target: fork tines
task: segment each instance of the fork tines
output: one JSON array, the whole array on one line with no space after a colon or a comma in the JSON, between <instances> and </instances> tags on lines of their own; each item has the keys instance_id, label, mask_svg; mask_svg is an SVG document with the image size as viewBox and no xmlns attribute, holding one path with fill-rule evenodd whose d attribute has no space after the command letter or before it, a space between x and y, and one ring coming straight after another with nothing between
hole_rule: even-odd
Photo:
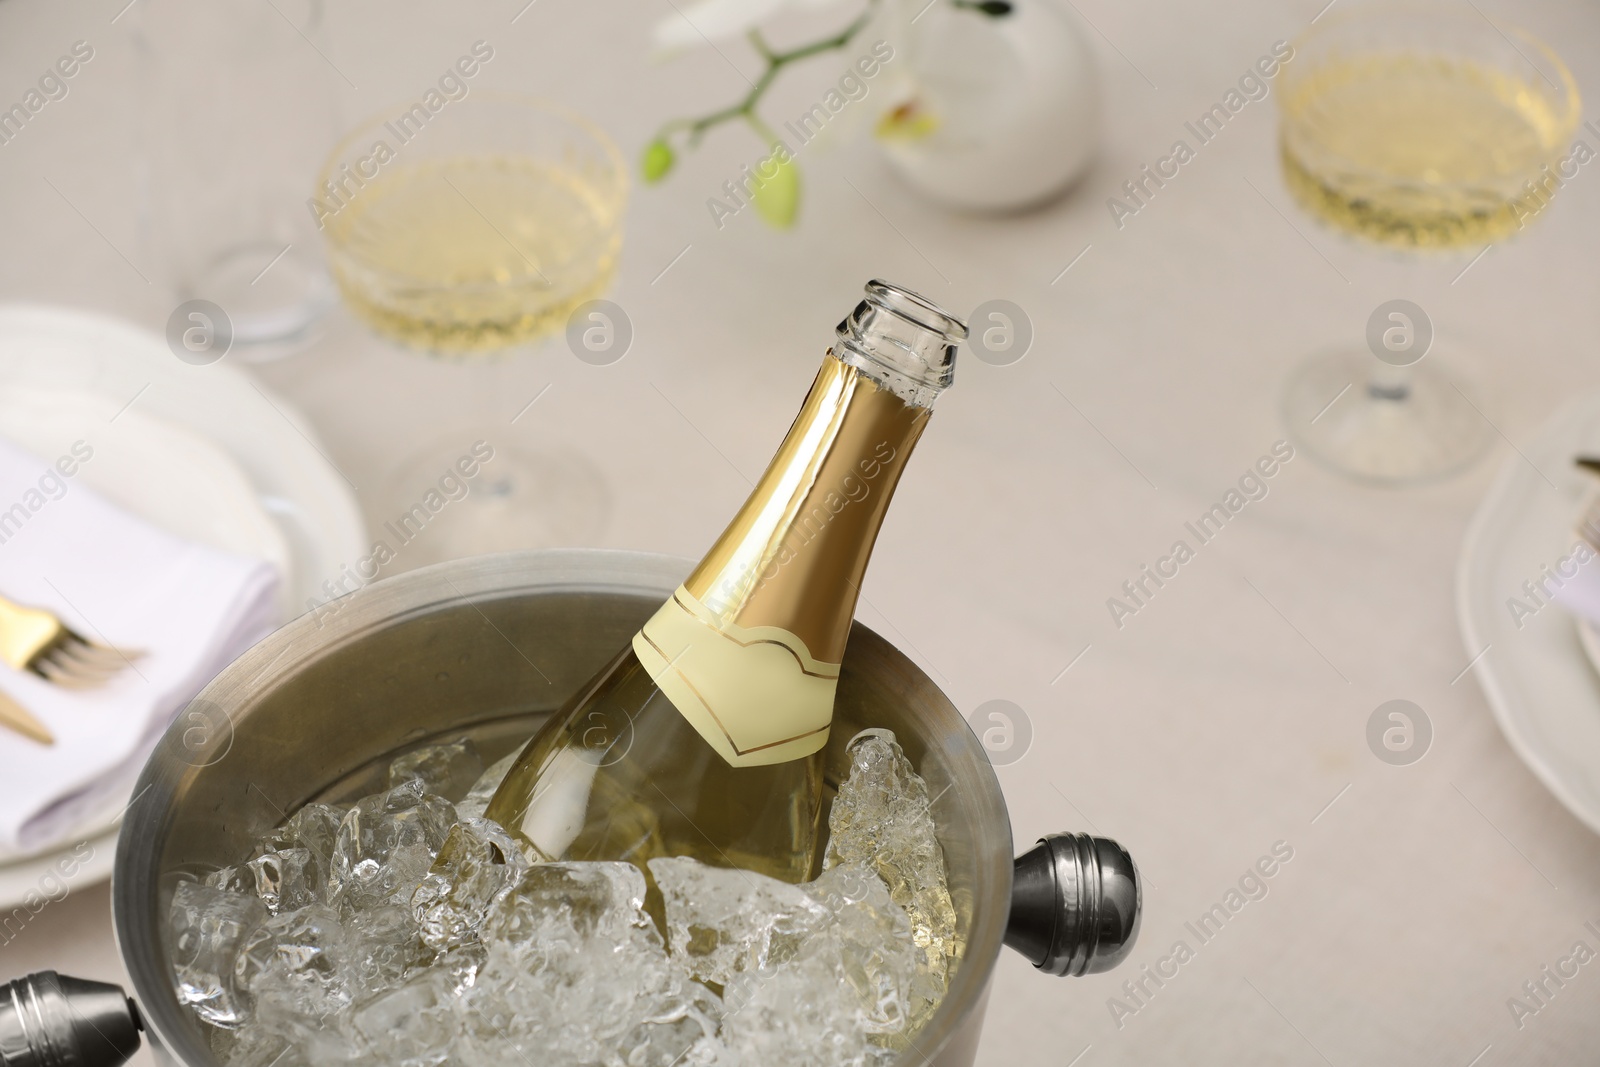
<instances>
[{"instance_id":1,"label":"fork tines","mask_svg":"<svg viewBox=\"0 0 1600 1067\"><path fill-rule=\"evenodd\" d=\"M133 660L139 657L139 652L126 653L116 648L91 642L69 632L33 660L29 665L32 670L54 683L67 688L92 688L104 684L125 667L131 666Z\"/></svg>"}]
</instances>

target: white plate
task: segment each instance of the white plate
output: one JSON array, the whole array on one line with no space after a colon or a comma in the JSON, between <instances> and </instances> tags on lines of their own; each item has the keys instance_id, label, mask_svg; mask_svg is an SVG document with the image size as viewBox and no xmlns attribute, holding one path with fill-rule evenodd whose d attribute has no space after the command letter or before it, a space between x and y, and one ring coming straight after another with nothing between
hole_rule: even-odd
<instances>
[{"instance_id":1,"label":"white plate","mask_svg":"<svg viewBox=\"0 0 1600 1067\"><path fill-rule=\"evenodd\" d=\"M1519 453L1508 457L1468 528L1457 569L1457 610L1469 657L1481 654L1474 669L1499 724L1511 746L1567 809L1600 834L1600 678L1585 654L1574 617L1558 605L1545 602L1533 615L1515 619L1508 603L1514 596L1528 602L1522 583L1538 581L1541 570L1569 552L1576 539L1572 518L1594 479L1572 465L1577 453L1600 451L1600 394L1576 400L1551 419Z\"/></svg>"},{"instance_id":2,"label":"white plate","mask_svg":"<svg viewBox=\"0 0 1600 1067\"><path fill-rule=\"evenodd\" d=\"M178 360L159 336L118 320L72 309L0 304L0 393L22 386L88 391L167 422L201 437L228 455L243 472L286 541L290 564L285 582L294 614L302 613L309 598L326 599L321 583L367 553L369 544L353 488L327 460L307 423L291 406L228 365L230 360L198 367Z\"/></svg>"},{"instance_id":3,"label":"white plate","mask_svg":"<svg viewBox=\"0 0 1600 1067\"><path fill-rule=\"evenodd\" d=\"M38 907L37 898L47 898L53 893L59 894L61 881L75 889L94 885L109 878L113 870L120 811L114 810L85 822L85 831L72 835L70 848L53 847L30 858L14 859L0 866L0 908L7 916L18 907ZM80 849L86 844L92 851L85 860L80 853L73 858L82 861L66 867L71 876L63 878L58 864L76 849ZM30 904L30 894L36 899Z\"/></svg>"},{"instance_id":4,"label":"white plate","mask_svg":"<svg viewBox=\"0 0 1600 1067\"><path fill-rule=\"evenodd\" d=\"M50 453L57 434L72 433L95 446L95 458L80 469L85 481L130 510L186 537L280 562L284 569L284 621L302 612L309 598L325 599L321 583L367 552L367 535L351 487L323 455L310 428L289 405L226 364L196 366L177 360L161 337L117 320L72 309L0 304L0 431L12 436L8 415L54 406L70 420L91 419L90 430L49 430L33 415L18 416L27 424L14 435L31 450ZM93 858L72 877L73 885L89 884L109 873L120 801L88 820L67 839L68 847L32 857L0 857L0 912L12 908L49 873L61 853L86 840L95 848ZM169 464L175 477L164 482L138 470L144 462Z\"/></svg>"},{"instance_id":5,"label":"white plate","mask_svg":"<svg viewBox=\"0 0 1600 1067\"><path fill-rule=\"evenodd\" d=\"M68 453L79 440L93 448L92 459L80 465L72 482L84 484L126 511L183 539L273 563L280 575L290 574L291 564L285 535L264 509L253 486L230 456L201 437L132 408L123 412L110 399L87 391L0 384L0 435L28 450L46 464ZM292 592L281 593L281 622L293 616Z\"/></svg>"},{"instance_id":6,"label":"white plate","mask_svg":"<svg viewBox=\"0 0 1600 1067\"><path fill-rule=\"evenodd\" d=\"M1577 627L1580 644L1589 660L1592 668L1600 673L1600 626L1587 619L1577 619ZM1571 525L1576 540L1576 531L1600 499L1600 489L1594 477L1590 476L1587 480L1589 483L1571 517Z\"/></svg>"}]
</instances>

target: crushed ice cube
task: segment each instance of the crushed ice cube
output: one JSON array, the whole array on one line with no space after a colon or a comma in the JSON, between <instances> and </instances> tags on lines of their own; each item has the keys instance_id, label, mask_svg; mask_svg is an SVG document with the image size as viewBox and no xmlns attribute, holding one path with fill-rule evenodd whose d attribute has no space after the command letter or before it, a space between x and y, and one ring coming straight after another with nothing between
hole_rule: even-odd
<instances>
[{"instance_id":1,"label":"crushed ice cube","mask_svg":"<svg viewBox=\"0 0 1600 1067\"><path fill-rule=\"evenodd\" d=\"M726 992L727 1011L722 1020L721 1039L739 1064L781 1064L799 1067L862 1067L892 1063L897 1052L882 1044L873 1044L855 991L840 980L836 961L823 951L813 951L765 974L743 973Z\"/></svg>"},{"instance_id":2,"label":"crushed ice cube","mask_svg":"<svg viewBox=\"0 0 1600 1067\"><path fill-rule=\"evenodd\" d=\"M689 1056L714 1028L721 1002L669 960L662 939L642 907L646 886L642 871L630 863L563 862L531 865L494 901L483 923L484 960L471 987L462 992L468 1042L482 1063L530 1061L545 1064L657 1064L712 1062L700 1050L698 1060ZM626 1044L629 1058L622 1058L617 1050Z\"/></svg>"},{"instance_id":3,"label":"crushed ice cube","mask_svg":"<svg viewBox=\"0 0 1600 1067\"><path fill-rule=\"evenodd\" d=\"M333 851L328 882L328 901L347 911L405 902L429 870L434 857L456 820L454 808L444 799L426 792L421 780L411 779L390 791L361 800L343 818Z\"/></svg>"},{"instance_id":4,"label":"crushed ice cube","mask_svg":"<svg viewBox=\"0 0 1600 1067\"><path fill-rule=\"evenodd\" d=\"M320 884L326 885L332 855L341 823L350 806L310 803L302 807L258 847L257 855L294 848L307 849L317 861Z\"/></svg>"},{"instance_id":5,"label":"crushed ice cube","mask_svg":"<svg viewBox=\"0 0 1600 1067\"><path fill-rule=\"evenodd\" d=\"M244 1008L235 983L234 959L241 944L269 916L265 905L254 897L188 881L177 884L171 905L172 957L177 979L180 1002L188 1004L206 1021L221 1027L235 1027L245 1018Z\"/></svg>"},{"instance_id":6,"label":"crushed ice cube","mask_svg":"<svg viewBox=\"0 0 1600 1067\"><path fill-rule=\"evenodd\" d=\"M747 870L710 867L688 856L652 859L647 864L664 897L668 940L673 955L695 978L726 985L737 972L773 966L792 956L799 941L821 928L831 917L828 909L802 888Z\"/></svg>"},{"instance_id":7,"label":"crushed ice cube","mask_svg":"<svg viewBox=\"0 0 1600 1067\"><path fill-rule=\"evenodd\" d=\"M514 882L528 865L519 845L497 824L480 819L466 819L452 827L431 868L411 897L411 908L425 943L439 952L477 940L476 931L493 899Z\"/></svg>"},{"instance_id":8,"label":"crushed ice cube","mask_svg":"<svg viewBox=\"0 0 1600 1067\"><path fill-rule=\"evenodd\" d=\"M891 898L882 880L864 866L848 865L833 867L805 888L831 911L834 922L817 937L801 942L795 958L816 957L825 960L843 985L854 992L861 1025L871 1034L893 1034L905 1031L909 1022L911 978L918 961L908 916Z\"/></svg>"},{"instance_id":9,"label":"crushed ice cube","mask_svg":"<svg viewBox=\"0 0 1600 1067\"><path fill-rule=\"evenodd\" d=\"M735 973L724 989L723 1040L747 1062L875 1063L869 1042L896 1047L886 1036L903 1034L909 1024L910 980L917 959L906 914L890 899L887 888L871 869L855 864L835 867L802 888L820 917L778 957ZM752 901L745 921L767 926L780 917Z\"/></svg>"},{"instance_id":10,"label":"crushed ice cube","mask_svg":"<svg viewBox=\"0 0 1600 1067\"><path fill-rule=\"evenodd\" d=\"M484 939L526 944L550 940L597 939L615 944L629 942L636 931L656 931L642 907L646 889L643 873L634 864L623 862L559 862L530 865L496 900L485 916L482 931Z\"/></svg>"},{"instance_id":11,"label":"crushed ice cube","mask_svg":"<svg viewBox=\"0 0 1600 1067\"><path fill-rule=\"evenodd\" d=\"M412 968L425 964L432 953L421 944L417 924L408 906L390 904L357 911L344 920L346 949L341 978L354 998L360 998L398 983Z\"/></svg>"},{"instance_id":12,"label":"crushed ice cube","mask_svg":"<svg viewBox=\"0 0 1600 1067\"><path fill-rule=\"evenodd\" d=\"M484 771L484 765L475 745L469 738L448 744L426 746L399 757L391 763L388 773L388 787L392 789L410 780L421 780L427 792L453 801L464 798Z\"/></svg>"},{"instance_id":13,"label":"crushed ice cube","mask_svg":"<svg viewBox=\"0 0 1600 1067\"><path fill-rule=\"evenodd\" d=\"M317 900L322 879L316 858L309 850L301 848L286 848L280 851L265 852L241 867L223 868L206 877L205 885L258 897L272 913L300 908Z\"/></svg>"},{"instance_id":14,"label":"crushed ice cube","mask_svg":"<svg viewBox=\"0 0 1600 1067\"><path fill-rule=\"evenodd\" d=\"M612 896L616 915L585 922L581 912L556 919L535 940L490 942L477 982L462 996L469 1040L484 1062L537 1062L541 1064L657 1063L664 1067L680 1057L686 1063L720 1013L720 1003L712 992L697 984L672 963L652 925L634 923L636 897L618 901ZM621 1058L618 1049L630 1041L632 1061ZM592 899L608 895L591 882ZM585 864L581 866L627 867L623 864Z\"/></svg>"},{"instance_id":15,"label":"crushed ice cube","mask_svg":"<svg viewBox=\"0 0 1600 1067\"><path fill-rule=\"evenodd\" d=\"M234 971L241 987L251 992L258 1002L270 1000L304 1015L320 1018L339 1008L350 999L339 980L339 970L345 954L345 936L337 912L324 904L314 904L302 909L273 916L249 934L240 947Z\"/></svg>"},{"instance_id":16,"label":"crushed ice cube","mask_svg":"<svg viewBox=\"0 0 1600 1067\"><path fill-rule=\"evenodd\" d=\"M487 956L487 950L480 940L445 951L435 956L431 964L434 970L447 976L458 996L475 985Z\"/></svg>"},{"instance_id":17,"label":"crushed ice cube","mask_svg":"<svg viewBox=\"0 0 1600 1067\"><path fill-rule=\"evenodd\" d=\"M284 1039L258 1026L247 1026L234 1030L216 1028L211 1031L210 1045L216 1061L232 1067L308 1067L305 1061Z\"/></svg>"},{"instance_id":18,"label":"crushed ice cube","mask_svg":"<svg viewBox=\"0 0 1600 1067\"><path fill-rule=\"evenodd\" d=\"M926 783L915 771L889 730L866 730L849 743L850 768L835 797L829 819L830 838L824 861L825 870L843 864L859 864L874 870L888 887L890 898L907 913L918 954L913 1016L917 1022L930 1012L947 988L949 969L958 951L954 908L948 890L942 849L937 838Z\"/></svg>"},{"instance_id":19,"label":"crushed ice cube","mask_svg":"<svg viewBox=\"0 0 1600 1067\"><path fill-rule=\"evenodd\" d=\"M459 999L447 975L425 969L404 982L356 1007L351 1016L352 1025L366 1043L365 1060L399 1067L429 1067L446 1062L462 1028L458 1013Z\"/></svg>"},{"instance_id":20,"label":"crushed ice cube","mask_svg":"<svg viewBox=\"0 0 1600 1067\"><path fill-rule=\"evenodd\" d=\"M630 1067L703 1067L728 1061L717 1035L722 1011L721 1002L712 991L690 982L681 994L662 997L652 1002L646 1010L638 1014L633 1026L615 1042L616 1056Z\"/></svg>"},{"instance_id":21,"label":"crushed ice cube","mask_svg":"<svg viewBox=\"0 0 1600 1067\"><path fill-rule=\"evenodd\" d=\"M285 1041L310 1063L337 1062L352 1054L353 1044L337 1023L354 998L344 970L348 954L347 938L336 911L325 904L314 904L302 909L273 916L247 939L238 956L235 973L242 988L247 989L254 999L253 1026Z\"/></svg>"},{"instance_id":22,"label":"crushed ice cube","mask_svg":"<svg viewBox=\"0 0 1600 1067\"><path fill-rule=\"evenodd\" d=\"M219 869L205 876L202 881L205 886L232 893L255 895L254 877L244 867L232 866Z\"/></svg>"},{"instance_id":23,"label":"crushed ice cube","mask_svg":"<svg viewBox=\"0 0 1600 1067\"><path fill-rule=\"evenodd\" d=\"M254 875L257 894L273 913L298 909L318 900L321 880L316 858L310 850L302 848L292 848L262 855L250 861L246 866Z\"/></svg>"}]
</instances>

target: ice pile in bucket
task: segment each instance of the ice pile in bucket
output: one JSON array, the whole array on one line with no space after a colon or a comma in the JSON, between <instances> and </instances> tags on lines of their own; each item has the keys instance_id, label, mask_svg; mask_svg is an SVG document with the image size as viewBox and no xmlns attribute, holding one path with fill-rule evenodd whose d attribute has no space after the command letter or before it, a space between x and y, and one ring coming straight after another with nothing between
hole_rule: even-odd
<instances>
[{"instance_id":1,"label":"ice pile in bucket","mask_svg":"<svg viewBox=\"0 0 1600 1067\"><path fill-rule=\"evenodd\" d=\"M171 909L171 947L180 999L212 1026L213 1048L229 1067L309 1067L360 1062L415 1067L449 1064L785 1067L886 1065L894 1060L941 999L958 952L955 918L925 786L888 730L868 730L851 742L851 766L832 807L824 874L802 886L677 856L647 864L665 902L665 937L645 909L646 876L632 863L532 862L506 830L481 816L511 757L486 770L469 741L420 749L393 762L386 791L345 806L309 804L256 846L249 861L177 886Z\"/></svg>"}]
</instances>

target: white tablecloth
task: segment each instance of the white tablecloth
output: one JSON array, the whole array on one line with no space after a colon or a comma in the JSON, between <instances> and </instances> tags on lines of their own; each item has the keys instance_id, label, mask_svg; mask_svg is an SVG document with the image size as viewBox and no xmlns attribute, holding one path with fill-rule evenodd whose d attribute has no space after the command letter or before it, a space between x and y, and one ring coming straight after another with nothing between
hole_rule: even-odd
<instances>
[{"instance_id":1,"label":"white tablecloth","mask_svg":"<svg viewBox=\"0 0 1600 1067\"><path fill-rule=\"evenodd\" d=\"M1148 877L1143 933L1128 967L1083 981L1042 978L1009 951L1000 960L980 1064L1295 1063L1438 1065L1589 1062L1600 1045L1600 966L1586 966L1535 1015L1515 1020L1506 1001L1600 924L1600 844L1536 782L1504 743L1466 662L1453 611L1453 572L1460 535L1492 472L1565 396L1600 385L1593 261L1600 220L1600 180L1585 169L1534 228L1461 273L1465 259L1401 260L1334 237L1291 208L1276 167L1274 104L1251 105L1120 230L1104 203L1277 41L1299 32L1321 5L1079 2L1103 68L1109 131L1100 161L1072 196L1039 213L993 220L949 215L908 193L862 141L805 156L803 221L780 235L746 212L718 232L704 201L760 147L741 127L718 130L662 185L633 190L616 300L635 324L632 351L610 368L579 363L559 339L502 363L465 369L395 352L340 316L316 348L257 373L310 415L377 525L380 485L425 429L465 425L486 401L490 440L579 449L602 470L613 508L597 544L699 555L742 499L786 428L837 322L873 275L910 285L961 313L992 297L1022 305L1037 331L1031 353L1010 368L965 359L900 489L867 580L861 616L923 664L964 711L1004 698L1024 708L1035 736L1025 757L1000 769L1019 846L1050 830L1091 829L1127 844ZM77 38L92 41L97 58L0 156L0 296L107 308L161 329L172 303L145 281L136 174L135 54L112 1L2 0L0 103L6 104ZM1286 370L1319 346L1359 343L1370 310L1395 296L1423 305L1502 436L1491 459L1444 485L1397 492L1356 486L1297 456L1246 511L1119 629L1105 604L1285 433L1276 408ZM672 8L650 0L573 4L484 1L403 16L372 0L332 5L344 106L354 116L417 93L477 38L494 43L481 83L524 89L573 104L611 131L632 159L663 118L705 112L742 94L755 62L737 41L666 64L643 63L650 26ZM119 975L101 888L46 911L0 953L5 976L45 966L96 977ZM1588 4L1483 2L1559 47L1583 87L1596 84L1600 12ZM1394 697L1423 706L1436 731L1431 752L1407 768L1380 763L1365 744L1367 716ZM1204 945L1188 929L1278 844L1293 857ZM780 85L772 113L799 107L837 72L827 59ZM1144 964L1172 975L1129 996ZM1179 939L1193 951L1182 965L1160 963ZM510 419L547 384L551 392L513 426Z\"/></svg>"}]
</instances>

